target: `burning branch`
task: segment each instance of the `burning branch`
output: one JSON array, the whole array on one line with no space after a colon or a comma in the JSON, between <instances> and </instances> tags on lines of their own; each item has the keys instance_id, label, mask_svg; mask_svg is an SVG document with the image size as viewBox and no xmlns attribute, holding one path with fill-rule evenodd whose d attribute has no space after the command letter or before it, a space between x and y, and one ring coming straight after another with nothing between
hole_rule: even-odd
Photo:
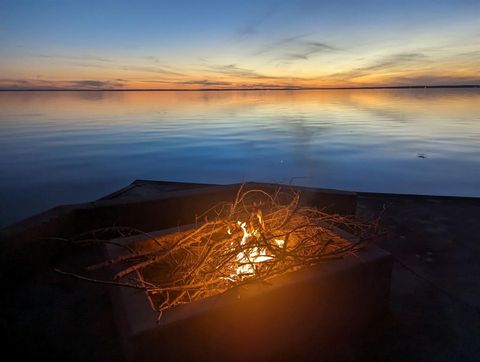
<instances>
[{"instance_id":1,"label":"burning branch","mask_svg":"<svg viewBox=\"0 0 480 362\"><path fill-rule=\"evenodd\" d=\"M126 285L143 289L147 292L160 316L167 309L224 292L232 288L252 283L266 282L271 278L323 262L353 254L360 249L373 228L373 224L361 223L349 217L329 214L314 208L300 206L300 192L278 189L272 195L260 190L245 190L241 186L233 202L219 204L201 216L204 221L188 232L179 231L158 238L142 232L147 239L153 240L147 251L135 243L130 245L123 256L91 266L86 269L94 270L113 265L121 267L113 279L125 282L105 282L112 285ZM338 227L346 229L358 237L357 241L348 241L340 237L333 230Z\"/></svg>"}]
</instances>

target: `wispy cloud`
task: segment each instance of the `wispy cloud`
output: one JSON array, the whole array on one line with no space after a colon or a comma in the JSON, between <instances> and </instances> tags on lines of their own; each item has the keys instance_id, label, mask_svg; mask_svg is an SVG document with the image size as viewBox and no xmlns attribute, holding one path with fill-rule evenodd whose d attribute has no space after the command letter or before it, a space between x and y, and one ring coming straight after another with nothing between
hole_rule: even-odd
<instances>
[{"instance_id":1,"label":"wispy cloud","mask_svg":"<svg viewBox=\"0 0 480 362\"><path fill-rule=\"evenodd\" d=\"M36 89L55 88L55 82L53 81L38 79L20 79L2 78L0 81L0 89Z\"/></svg>"},{"instance_id":2,"label":"wispy cloud","mask_svg":"<svg viewBox=\"0 0 480 362\"><path fill-rule=\"evenodd\" d=\"M234 86L240 88L301 88L304 84L313 79L309 78L290 76L286 75L282 76L276 76L263 74L251 69L241 67L236 64L229 64L227 65L212 65L207 68L206 71L228 77L233 77L235 80Z\"/></svg>"},{"instance_id":3,"label":"wispy cloud","mask_svg":"<svg viewBox=\"0 0 480 362\"><path fill-rule=\"evenodd\" d=\"M444 75L433 74L431 75L405 76L400 76L389 79L391 84L400 86L405 85L426 85L430 86L449 85L480 85L480 75L476 76Z\"/></svg>"},{"instance_id":4,"label":"wispy cloud","mask_svg":"<svg viewBox=\"0 0 480 362\"><path fill-rule=\"evenodd\" d=\"M45 76L34 78L0 79L0 88L5 89L117 89L133 87L158 88L254 88L304 88L324 86L427 85L480 84L478 72L472 71L472 66L480 57L479 50L464 50L452 55L436 55L439 51L421 48L374 57L364 56L353 60L358 66L349 67L339 64L339 71L321 74L306 72L299 76L294 73L283 71L280 66L290 60L300 59L305 60L314 54L321 52L332 52L341 51L338 47L322 42L307 40L304 34L279 40L264 47L258 54L267 54L285 61L277 67L268 66L261 68L246 66L241 62L226 64L212 64L209 59L204 59L201 64L179 70L175 67L167 64L157 63L156 56L143 56L151 63L135 64L118 63L105 58L91 56L87 61L83 62L77 57L59 58L71 65L96 67L115 71L114 76L102 78L98 74L113 74L109 72L93 72L84 79L79 79L47 80ZM57 58L53 54L45 58ZM464 66L455 67L456 63Z\"/></svg>"},{"instance_id":5,"label":"wispy cloud","mask_svg":"<svg viewBox=\"0 0 480 362\"><path fill-rule=\"evenodd\" d=\"M331 53L340 51L341 49L326 42L314 41L306 39L308 35L297 35L290 37L284 38L265 45L253 53L254 56L267 55L276 60L307 60L314 55L322 53Z\"/></svg>"},{"instance_id":6,"label":"wispy cloud","mask_svg":"<svg viewBox=\"0 0 480 362\"><path fill-rule=\"evenodd\" d=\"M229 64L225 65L212 65L208 66L207 71L225 75L239 77L243 78L266 79L272 79L276 78L265 75L261 74L253 70L241 67L236 64Z\"/></svg>"},{"instance_id":7,"label":"wispy cloud","mask_svg":"<svg viewBox=\"0 0 480 362\"><path fill-rule=\"evenodd\" d=\"M230 86L234 85L231 82L216 80L203 79L199 80L186 80L184 81L166 80L145 79L137 81L140 83L151 84L156 84L163 85L171 87L182 86L206 86L210 87L223 86ZM178 87L181 88L183 87Z\"/></svg>"},{"instance_id":8,"label":"wispy cloud","mask_svg":"<svg viewBox=\"0 0 480 362\"><path fill-rule=\"evenodd\" d=\"M289 44L294 44L298 41L300 41L303 37L304 39L306 35L295 35L297 36L286 37L288 38L283 38L271 43L269 43L265 45L253 53L254 56L259 55L274 51L280 49Z\"/></svg>"},{"instance_id":9,"label":"wispy cloud","mask_svg":"<svg viewBox=\"0 0 480 362\"><path fill-rule=\"evenodd\" d=\"M151 66L131 65L120 65L115 68L122 70L130 71L135 72L143 72L160 74L170 76L184 76L184 73L159 66Z\"/></svg>"},{"instance_id":10,"label":"wispy cloud","mask_svg":"<svg viewBox=\"0 0 480 362\"><path fill-rule=\"evenodd\" d=\"M274 2L269 6L262 11L255 15L249 19L242 25L235 30L235 35L239 37L246 37L257 34L261 26L276 13L277 13L281 5L277 2Z\"/></svg>"},{"instance_id":11,"label":"wispy cloud","mask_svg":"<svg viewBox=\"0 0 480 362\"><path fill-rule=\"evenodd\" d=\"M336 80L340 79L349 81L374 74L378 74L382 72L404 69L413 66L418 66L419 63L424 63L428 61L428 56L422 53L412 52L414 53L398 53L385 56L375 60L372 64L365 66L355 68L341 72L329 75L328 77Z\"/></svg>"},{"instance_id":12,"label":"wispy cloud","mask_svg":"<svg viewBox=\"0 0 480 362\"><path fill-rule=\"evenodd\" d=\"M56 61L69 66L106 69L104 68L133 72L143 72L159 74L167 76L174 76L179 77L185 74L165 65L161 65L157 56L145 56L140 58L148 61L151 64L152 62L160 65L152 65L133 64L119 60L114 60L107 58L90 55L86 55L82 56L78 55L74 55L40 54L32 54L33 57L55 60Z\"/></svg>"},{"instance_id":13,"label":"wispy cloud","mask_svg":"<svg viewBox=\"0 0 480 362\"><path fill-rule=\"evenodd\" d=\"M30 56L38 58L57 59L59 59L77 61L88 61L103 62L107 63L114 62L114 60L107 58L94 56L92 55L83 55L79 56L71 55L66 55L44 54L33 54Z\"/></svg>"},{"instance_id":14,"label":"wispy cloud","mask_svg":"<svg viewBox=\"0 0 480 362\"><path fill-rule=\"evenodd\" d=\"M233 84L231 82L221 81L212 81L205 79L203 80L191 80L185 81L175 82L175 84L180 85L192 85L211 86L229 86Z\"/></svg>"},{"instance_id":15,"label":"wispy cloud","mask_svg":"<svg viewBox=\"0 0 480 362\"><path fill-rule=\"evenodd\" d=\"M125 80L121 79L107 80L61 80L57 81L53 80L37 79L0 79L0 89L24 89L41 90L50 89L55 90L68 89L91 90L114 89L118 89L123 88L126 84Z\"/></svg>"},{"instance_id":16,"label":"wispy cloud","mask_svg":"<svg viewBox=\"0 0 480 362\"><path fill-rule=\"evenodd\" d=\"M301 86L286 82L276 83L262 82L258 82L260 83L241 83L237 85L237 88L254 89L293 89L291 90L298 89L302 89L303 87Z\"/></svg>"},{"instance_id":17,"label":"wispy cloud","mask_svg":"<svg viewBox=\"0 0 480 362\"><path fill-rule=\"evenodd\" d=\"M288 60L289 59L294 60L296 59L305 60L309 59L312 55L324 52L332 52L340 50L328 44L319 42L305 42L299 50L284 54L284 58Z\"/></svg>"},{"instance_id":18,"label":"wispy cloud","mask_svg":"<svg viewBox=\"0 0 480 362\"><path fill-rule=\"evenodd\" d=\"M124 87L124 82L119 79L115 80L106 80L108 81L100 80L73 80L66 83L70 83L71 87L77 87L81 89L116 89Z\"/></svg>"},{"instance_id":19,"label":"wispy cloud","mask_svg":"<svg viewBox=\"0 0 480 362\"><path fill-rule=\"evenodd\" d=\"M427 57L424 53L399 53L387 56L381 59L373 64L369 66L358 68L359 71L377 71L382 70L389 69L401 66L406 66L421 61L425 61Z\"/></svg>"},{"instance_id":20,"label":"wispy cloud","mask_svg":"<svg viewBox=\"0 0 480 362\"><path fill-rule=\"evenodd\" d=\"M149 55L147 56L141 57L151 62L156 63L160 63L160 61L158 57L157 56Z\"/></svg>"}]
</instances>

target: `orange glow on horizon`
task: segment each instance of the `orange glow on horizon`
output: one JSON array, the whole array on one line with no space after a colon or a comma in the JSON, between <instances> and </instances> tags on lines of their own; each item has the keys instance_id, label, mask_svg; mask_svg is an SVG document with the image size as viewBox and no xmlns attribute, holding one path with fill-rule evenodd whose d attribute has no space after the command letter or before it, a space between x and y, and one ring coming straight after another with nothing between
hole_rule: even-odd
<instances>
[{"instance_id":1,"label":"orange glow on horizon","mask_svg":"<svg viewBox=\"0 0 480 362\"><path fill-rule=\"evenodd\" d=\"M13 75L0 78L0 89L154 89L253 89L302 88L336 88L353 87L467 85L479 84L478 68L475 60L468 57L447 56L437 60L433 63L413 54L400 54L393 56L389 55L359 62L347 60L335 67L331 65L325 67L323 61L306 61L304 65L291 68L287 66L274 66L266 67L252 62L243 66L232 63L218 66L204 65L198 69L194 66L180 65L176 68L159 68L147 66L142 63L125 63L117 61L106 64L87 63L80 65L63 60L56 66L39 59L29 63L29 67L25 70L25 63L20 62L9 64L4 73ZM43 74L32 78L33 72Z\"/></svg>"}]
</instances>

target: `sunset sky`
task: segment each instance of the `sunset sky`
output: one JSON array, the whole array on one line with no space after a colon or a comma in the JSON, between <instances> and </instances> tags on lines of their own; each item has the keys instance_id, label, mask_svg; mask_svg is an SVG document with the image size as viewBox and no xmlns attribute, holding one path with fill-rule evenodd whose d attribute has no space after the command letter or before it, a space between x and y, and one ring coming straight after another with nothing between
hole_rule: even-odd
<instances>
[{"instance_id":1,"label":"sunset sky","mask_svg":"<svg viewBox=\"0 0 480 362\"><path fill-rule=\"evenodd\" d=\"M360 0L216 1L208 0L144 1L98 0L94 1L54 0L0 0L0 89L38 89L225 88L327 87L480 84L480 0L406 0L400 1Z\"/></svg>"}]
</instances>

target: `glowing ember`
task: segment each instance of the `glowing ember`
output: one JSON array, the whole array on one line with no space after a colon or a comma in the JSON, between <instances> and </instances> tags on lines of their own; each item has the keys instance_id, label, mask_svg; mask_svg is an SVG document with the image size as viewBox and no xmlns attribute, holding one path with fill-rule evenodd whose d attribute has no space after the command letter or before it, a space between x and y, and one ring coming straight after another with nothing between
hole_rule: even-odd
<instances>
[{"instance_id":1,"label":"glowing ember","mask_svg":"<svg viewBox=\"0 0 480 362\"><path fill-rule=\"evenodd\" d=\"M228 279L232 281L237 281L249 276L255 275L258 263L262 263L272 259L272 256L268 254L266 247L261 247L253 246L249 249L248 245L244 250L239 252L236 257L238 265L235 273L230 275ZM255 242L258 231L254 229L250 232L247 229L246 222L237 221L237 225L241 227L243 234L240 244L242 246L246 246L248 242L252 237ZM257 212L257 218L261 226L263 223L261 213ZM227 234L231 235L231 230L227 228ZM283 240L275 240L276 244L280 246L277 242L283 242Z\"/></svg>"}]
</instances>

